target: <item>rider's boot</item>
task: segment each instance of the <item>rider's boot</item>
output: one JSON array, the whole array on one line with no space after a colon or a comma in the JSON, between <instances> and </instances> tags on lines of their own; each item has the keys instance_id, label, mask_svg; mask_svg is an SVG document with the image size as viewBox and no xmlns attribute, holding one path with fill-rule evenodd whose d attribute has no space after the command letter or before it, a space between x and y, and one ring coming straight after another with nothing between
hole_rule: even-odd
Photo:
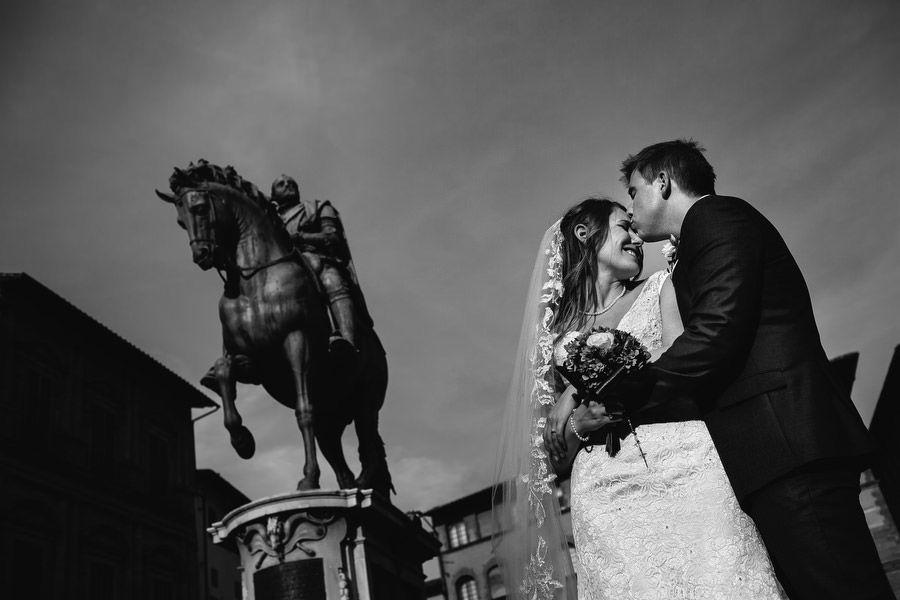
<instances>
[{"instance_id":1,"label":"rider's boot","mask_svg":"<svg viewBox=\"0 0 900 600\"><path fill-rule=\"evenodd\" d=\"M355 318L353 302L349 294L338 294L330 298L331 312L337 327L332 333L329 339L329 349L332 354L344 360L356 362L358 352L355 335Z\"/></svg>"},{"instance_id":2,"label":"rider's boot","mask_svg":"<svg viewBox=\"0 0 900 600\"><path fill-rule=\"evenodd\" d=\"M331 334L329 338L329 352L343 356L350 356L356 353L357 351L354 345L344 337L342 333L339 329L335 329Z\"/></svg>"}]
</instances>

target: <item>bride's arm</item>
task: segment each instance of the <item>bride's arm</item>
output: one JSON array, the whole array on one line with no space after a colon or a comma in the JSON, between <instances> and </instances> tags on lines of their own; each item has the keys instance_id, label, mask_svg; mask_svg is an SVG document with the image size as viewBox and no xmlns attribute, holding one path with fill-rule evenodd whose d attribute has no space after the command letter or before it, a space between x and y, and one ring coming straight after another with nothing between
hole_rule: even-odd
<instances>
[{"instance_id":1,"label":"bride's arm","mask_svg":"<svg viewBox=\"0 0 900 600\"><path fill-rule=\"evenodd\" d=\"M651 362L656 360L671 346L675 339L683 333L684 329L679 312L675 291L670 277L666 277L662 285L660 293L660 304L662 335L662 346L655 350L651 351Z\"/></svg>"},{"instance_id":2,"label":"bride's arm","mask_svg":"<svg viewBox=\"0 0 900 600\"><path fill-rule=\"evenodd\" d=\"M579 403L574 399L575 388L569 384L559 397L548 415L543 435L545 448L550 456L552 462L560 464L564 463L564 459L569 453L573 446L577 451L578 443L571 444L566 432L568 419Z\"/></svg>"},{"instance_id":3,"label":"bride's arm","mask_svg":"<svg viewBox=\"0 0 900 600\"><path fill-rule=\"evenodd\" d=\"M556 455L550 454L550 462L553 469L557 476L564 476L570 472L575 457L580 448L581 443L572 431L567 418L565 422L562 436L565 442L565 452ZM579 415L580 412L579 407L570 414Z\"/></svg>"},{"instance_id":4,"label":"bride's arm","mask_svg":"<svg viewBox=\"0 0 900 600\"><path fill-rule=\"evenodd\" d=\"M567 474L571 469L574 459L580 447L580 441L570 427L569 420L570 416L578 413L579 405L574 396L576 389L569 384L559 398L548 416L544 434L544 441L553 470L559 478Z\"/></svg>"},{"instance_id":5,"label":"bride's arm","mask_svg":"<svg viewBox=\"0 0 900 600\"><path fill-rule=\"evenodd\" d=\"M587 405L579 405L570 413L572 422L567 418L563 434L566 442L566 449L564 453L555 457L551 453L551 465L558 476L562 476L569 473L576 455L581 447L582 441L578 436L585 437L592 433L613 422L607 414L605 405L591 400ZM578 434L573 430L573 425Z\"/></svg>"}]
</instances>

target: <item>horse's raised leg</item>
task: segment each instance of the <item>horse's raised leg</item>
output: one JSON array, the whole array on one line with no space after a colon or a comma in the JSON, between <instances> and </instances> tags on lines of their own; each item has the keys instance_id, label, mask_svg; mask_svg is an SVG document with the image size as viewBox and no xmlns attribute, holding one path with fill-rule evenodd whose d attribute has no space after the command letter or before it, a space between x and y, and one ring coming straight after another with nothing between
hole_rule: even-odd
<instances>
[{"instance_id":1,"label":"horse's raised leg","mask_svg":"<svg viewBox=\"0 0 900 600\"><path fill-rule=\"evenodd\" d=\"M232 368L232 359L228 356L223 356L216 361L211 370L204 379L204 385L212 387L208 381L210 376L214 379L217 385L217 391L222 400L224 413L224 424L230 435L232 446L240 457L244 459L250 459L255 453L255 441L252 434L242 423L242 419L236 408L235 402L236 396L236 389L235 380Z\"/></svg>"},{"instance_id":2,"label":"horse's raised leg","mask_svg":"<svg viewBox=\"0 0 900 600\"><path fill-rule=\"evenodd\" d=\"M305 461L303 471L303 478L298 482L297 489L302 490L319 489L320 471L317 460L314 430L314 411L309 395L307 376L309 365L309 345L305 334L300 331L294 331L287 335L285 342L285 352L293 374L296 398L295 415L302 437L305 454Z\"/></svg>"}]
</instances>

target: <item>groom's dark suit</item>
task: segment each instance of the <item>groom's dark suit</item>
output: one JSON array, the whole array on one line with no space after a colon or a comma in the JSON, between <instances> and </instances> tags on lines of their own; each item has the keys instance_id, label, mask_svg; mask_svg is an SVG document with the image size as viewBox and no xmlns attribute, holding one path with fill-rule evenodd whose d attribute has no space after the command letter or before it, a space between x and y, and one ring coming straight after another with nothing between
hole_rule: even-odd
<instances>
[{"instance_id":1,"label":"groom's dark suit","mask_svg":"<svg viewBox=\"0 0 900 600\"><path fill-rule=\"evenodd\" d=\"M858 477L864 458L874 450L871 439L855 407L833 378L815 322L808 290L799 268L779 233L767 219L742 199L710 195L695 202L683 220L673 281L685 331L657 361L618 388L623 400L636 414L638 422L682 420L703 416L739 502L756 521L787 590L795 597L817 597L805 578L829 574L799 573L787 562L809 560L803 545L792 546L795 535L813 535L812 545L848 545L846 540L808 532L781 534L803 515L783 518L791 509L783 506L783 496L809 495L808 481L797 483L796 478L820 477L821 465L836 465L841 473L839 487L850 488L841 501L855 503L856 538L869 535L858 504ZM831 577L842 577L856 565L842 564ZM882 597L883 583L872 596L852 594L856 597ZM803 498L794 499L797 505L816 504ZM834 591L840 588L828 583L824 586ZM871 563L871 550L864 558Z\"/></svg>"}]
</instances>

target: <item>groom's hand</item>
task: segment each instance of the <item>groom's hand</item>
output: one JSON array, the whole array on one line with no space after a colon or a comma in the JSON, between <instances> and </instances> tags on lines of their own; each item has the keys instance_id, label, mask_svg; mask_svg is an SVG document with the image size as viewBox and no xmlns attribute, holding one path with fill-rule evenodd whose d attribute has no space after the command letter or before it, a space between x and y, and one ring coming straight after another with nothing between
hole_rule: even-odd
<instances>
[{"instance_id":1,"label":"groom's hand","mask_svg":"<svg viewBox=\"0 0 900 600\"><path fill-rule=\"evenodd\" d=\"M579 435L586 436L597 431L607 425L617 423L621 421L621 415L607 409L606 404L591 400L586 404L575 411L573 420Z\"/></svg>"},{"instance_id":2,"label":"groom's hand","mask_svg":"<svg viewBox=\"0 0 900 600\"><path fill-rule=\"evenodd\" d=\"M623 409L630 411L638 411L645 405L650 396L655 380L646 376L642 371L619 378L604 390L599 399L613 411L614 406L619 413Z\"/></svg>"}]
</instances>

